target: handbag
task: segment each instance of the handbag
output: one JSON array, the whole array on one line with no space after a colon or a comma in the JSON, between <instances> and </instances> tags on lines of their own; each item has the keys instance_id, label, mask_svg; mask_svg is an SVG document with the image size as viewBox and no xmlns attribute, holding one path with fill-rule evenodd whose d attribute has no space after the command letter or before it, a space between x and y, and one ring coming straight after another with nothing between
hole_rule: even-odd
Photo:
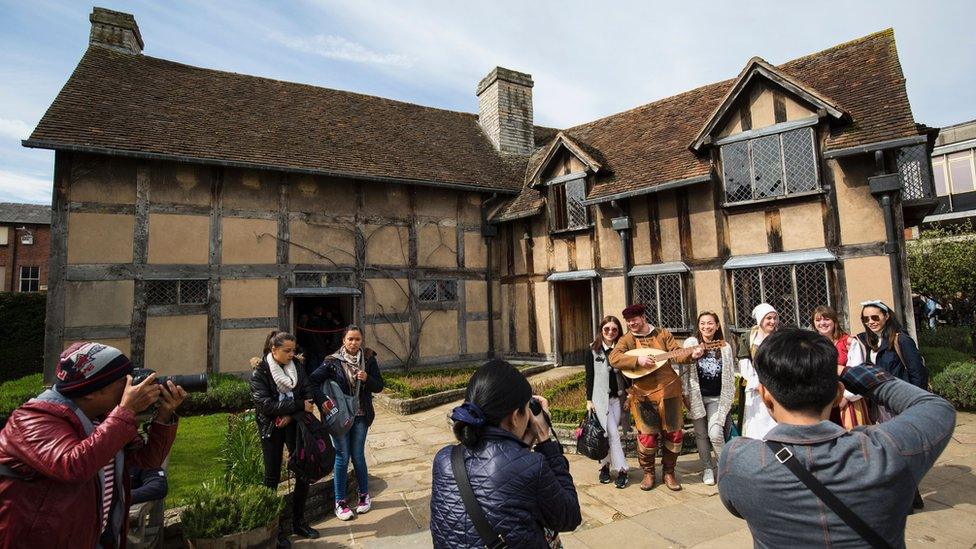
<instances>
[{"instance_id":1,"label":"handbag","mask_svg":"<svg viewBox=\"0 0 976 549\"><path fill-rule=\"evenodd\" d=\"M332 405L331 409L323 411L323 422L329 434L334 437L340 437L346 434L351 428L359 409L359 395L361 383L357 378L353 395L346 395L336 381L326 380L321 387L327 402L331 401Z\"/></svg>"},{"instance_id":2,"label":"handbag","mask_svg":"<svg viewBox=\"0 0 976 549\"><path fill-rule=\"evenodd\" d=\"M581 430L577 439L577 452L582 455L594 460L601 460L607 456L609 452L609 442L607 434L600 423L594 411L589 411L581 423Z\"/></svg>"},{"instance_id":3,"label":"handbag","mask_svg":"<svg viewBox=\"0 0 976 549\"><path fill-rule=\"evenodd\" d=\"M313 414L303 412L303 418L297 422L297 437L295 447L288 460L288 469L294 472L297 478L311 484L331 473L334 465L335 456L334 449L323 425Z\"/></svg>"},{"instance_id":4,"label":"handbag","mask_svg":"<svg viewBox=\"0 0 976 549\"><path fill-rule=\"evenodd\" d=\"M767 440L765 444L773 451L777 461L783 464L830 509L869 544L872 548L891 548L890 544L840 500L796 459L792 451L781 443Z\"/></svg>"},{"instance_id":5,"label":"handbag","mask_svg":"<svg viewBox=\"0 0 976 549\"><path fill-rule=\"evenodd\" d=\"M729 442L733 438L740 436L740 433L737 426L734 420L731 424L728 434L725 439L725 442Z\"/></svg>"}]
</instances>

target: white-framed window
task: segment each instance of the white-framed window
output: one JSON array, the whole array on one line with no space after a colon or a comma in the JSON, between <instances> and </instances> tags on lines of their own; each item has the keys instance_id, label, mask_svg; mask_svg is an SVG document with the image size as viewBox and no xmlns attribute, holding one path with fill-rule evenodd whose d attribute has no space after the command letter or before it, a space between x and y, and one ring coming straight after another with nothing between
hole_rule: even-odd
<instances>
[{"instance_id":1,"label":"white-framed window","mask_svg":"<svg viewBox=\"0 0 976 549\"><path fill-rule=\"evenodd\" d=\"M814 130L811 126L774 134L736 141L721 145L720 152L722 161L726 203L731 204L786 196L820 189L819 172L815 147Z\"/></svg>"},{"instance_id":2,"label":"white-framed window","mask_svg":"<svg viewBox=\"0 0 976 549\"><path fill-rule=\"evenodd\" d=\"M176 279L174 280L146 280L146 289L147 305L203 305L209 303L209 290L208 279Z\"/></svg>"},{"instance_id":3,"label":"white-framed window","mask_svg":"<svg viewBox=\"0 0 976 549\"><path fill-rule=\"evenodd\" d=\"M451 302L457 300L457 280L444 279L442 280L424 280L418 281L418 298L420 302Z\"/></svg>"},{"instance_id":4,"label":"white-framed window","mask_svg":"<svg viewBox=\"0 0 976 549\"><path fill-rule=\"evenodd\" d=\"M646 307L645 319L653 325L671 330L685 330L688 326L684 293L684 275L680 273L669 273L667 274L630 276L630 280L635 301L642 304Z\"/></svg>"},{"instance_id":5,"label":"white-framed window","mask_svg":"<svg viewBox=\"0 0 976 549\"><path fill-rule=\"evenodd\" d=\"M810 316L814 308L820 305L831 305L831 296L827 265L823 262L789 265L779 265L731 269L735 320L738 328L743 329L751 327L755 322L751 315L755 306L763 302L771 304L778 312L782 324L804 327L810 327Z\"/></svg>"},{"instance_id":6,"label":"white-framed window","mask_svg":"<svg viewBox=\"0 0 976 549\"><path fill-rule=\"evenodd\" d=\"M549 207L550 231L555 232L582 229L590 227L589 208L583 204L586 194L586 181L585 174L578 174L578 177L562 181L562 177L555 182L548 184L548 194L547 203Z\"/></svg>"},{"instance_id":7,"label":"white-framed window","mask_svg":"<svg viewBox=\"0 0 976 549\"><path fill-rule=\"evenodd\" d=\"M39 266L21 266L19 275L19 292L35 292L39 291Z\"/></svg>"}]
</instances>

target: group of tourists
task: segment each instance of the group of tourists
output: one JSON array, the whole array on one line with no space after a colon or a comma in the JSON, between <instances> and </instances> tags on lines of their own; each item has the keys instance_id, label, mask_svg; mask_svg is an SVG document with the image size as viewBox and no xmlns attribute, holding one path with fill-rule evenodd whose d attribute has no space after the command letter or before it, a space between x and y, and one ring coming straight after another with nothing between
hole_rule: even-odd
<instances>
[{"instance_id":1,"label":"group of tourists","mask_svg":"<svg viewBox=\"0 0 976 549\"><path fill-rule=\"evenodd\" d=\"M682 445L684 412L692 420L705 484L718 485L721 499L731 513L747 520L757 547L797 545L904 547L905 517L922 504L916 486L947 444L955 422L955 411L945 400L928 392L926 369L915 344L886 304L873 300L862 304L862 332L855 337L842 328L836 312L826 305L815 308L809 321L814 330L782 327L776 308L763 302L752 311L756 324L735 342L725 339L718 313L700 312L694 334L680 345L666 329L648 324L643 304L630 305L621 312L628 331L615 316L604 317L586 360L586 405L606 432L610 451L599 463L599 482L626 488L630 476L620 434L632 422L636 429L638 463L644 474L639 488L650 491L658 483L654 464L660 450L663 482L670 490L682 490L675 467ZM560 445L552 440L546 399L533 395L525 377L506 362L492 361L481 367L471 379L464 402L453 411L454 431L460 444L442 449L434 460L430 527L435 547L561 547L558 533L574 530L581 521L578 496ZM738 395L740 426L733 424L733 405Z\"/></svg>"}]
</instances>

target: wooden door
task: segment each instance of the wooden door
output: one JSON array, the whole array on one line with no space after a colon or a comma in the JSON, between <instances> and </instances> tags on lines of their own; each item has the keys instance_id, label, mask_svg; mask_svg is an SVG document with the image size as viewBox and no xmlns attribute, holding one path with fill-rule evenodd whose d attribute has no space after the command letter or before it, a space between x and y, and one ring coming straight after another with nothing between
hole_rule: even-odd
<instances>
[{"instance_id":1,"label":"wooden door","mask_svg":"<svg viewBox=\"0 0 976 549\"><path fill-rule=\"evenodd\" d=\"M594 337L592 325L591 288L590 281L570 281L556 283L557 313L559 317L559 341L558 346L561 356L563 365L578 365L583 363Z\"/></svg>"}]
</instances>

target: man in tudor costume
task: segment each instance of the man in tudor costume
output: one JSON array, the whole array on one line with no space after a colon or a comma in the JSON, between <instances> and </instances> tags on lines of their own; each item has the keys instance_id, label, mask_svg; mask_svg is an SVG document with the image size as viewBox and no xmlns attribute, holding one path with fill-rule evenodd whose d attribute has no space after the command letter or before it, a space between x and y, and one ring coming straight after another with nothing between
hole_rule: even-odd
<instances>
[{"instance_id":1,"label":"man in tudor costume","mask_svg":"<svg viewBox=\"0 0 976 549\"><path fill-rule=\"evenodd\" d=\"M638 431L638 457L644 476L640 485L641 490L650 490L656 485L655 466L658 436L663 436L662 470L664 482L670 490L680 490L681 486L675 472L675 466L682 446L683 406L682 384L678 375L672 367L664 365L635 380L628 392L628 400L632 416ZM648 356L631 356L626 353L634 349L651 348L666 352L674 351L681 348L669 331L650 325L645 319L645 306L637 303L624 309L622 313L629 331L619 339L609 358L611 365L618 370L636 370L655 367L656 360ZM675 359L680 362L687 362L699 358L703 352L697 348L688 358Z\"/></svg>"}]
</instances>

